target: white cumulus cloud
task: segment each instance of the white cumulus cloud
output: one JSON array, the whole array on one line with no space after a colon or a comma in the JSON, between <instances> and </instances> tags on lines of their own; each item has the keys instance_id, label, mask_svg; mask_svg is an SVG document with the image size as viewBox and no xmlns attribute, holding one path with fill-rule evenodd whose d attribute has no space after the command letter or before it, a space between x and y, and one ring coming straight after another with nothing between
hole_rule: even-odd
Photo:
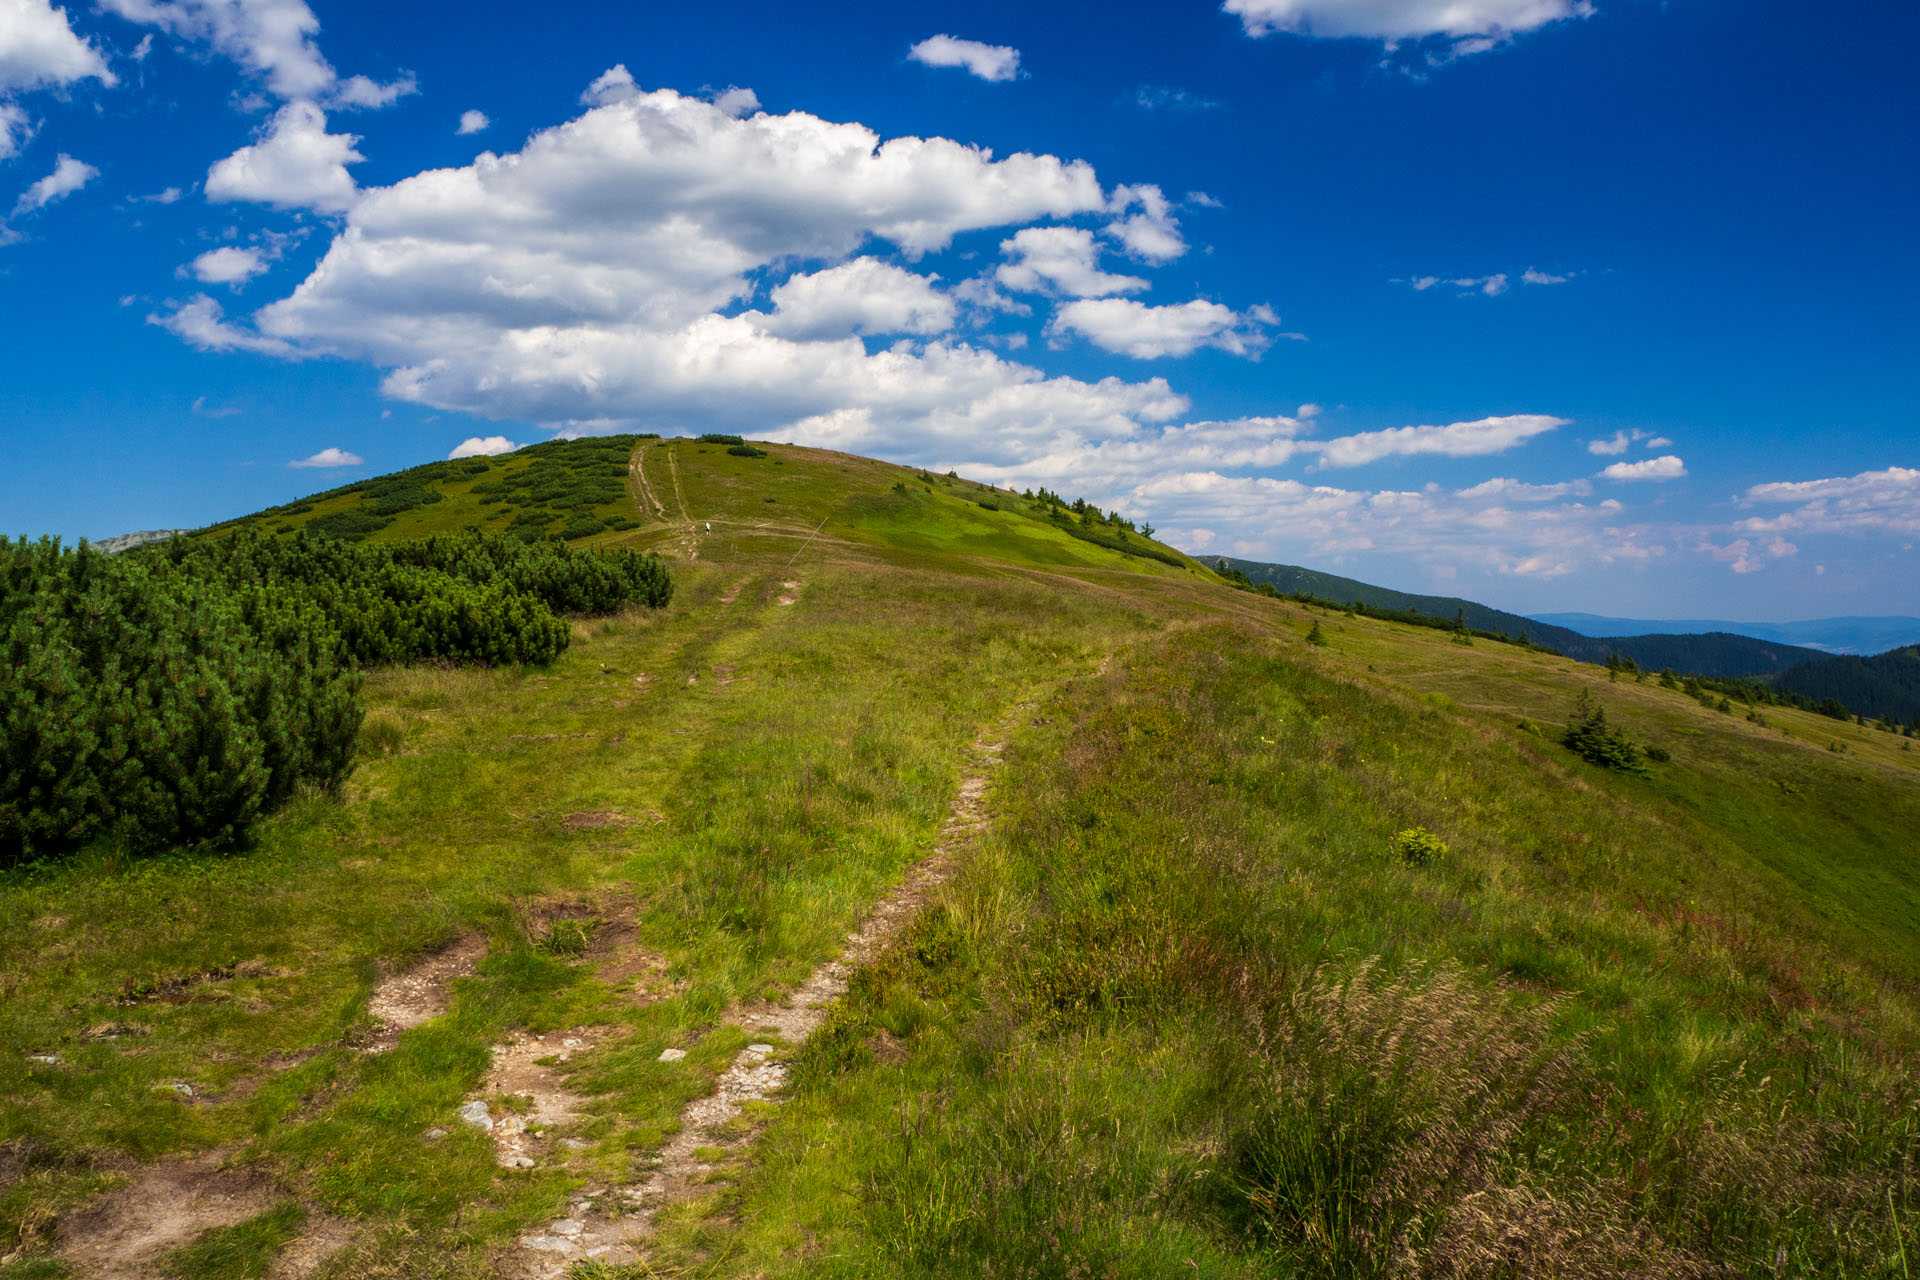
<instances>
[{"instance_id":1,"label":"white cumulus cloud","mask_svg":"<svg viewBox=\"0 0 1920 1280\"><path fill-rule=\"evenodd\" d=\"M292 461L286 465L295 468L304 468L327 469L351 467L362 465L364 460L361 456L335 447L328 447L306 458Z\"/></svg>"},{"instance_id":2,"label":"white cumulus cloud","mask_svg":"<svg viewBox=\"0 0 1920 1280\"><path fill-rule=\"evenodd\" d=\"M448 456L449 460L481 456L495 456L511 452L519 448L518 444L501 435L494 435L485 437L469 437L455 446Z\"/></svg>"},{"instance_id":3,"label":"white cumulus cloud","mask_svg":"<svg viewBox=\"0 0 1920 1280\"><path fill-rule=\"evenodd\" d=\"M457 135L468 135L486 130L491 124L490 118L483 112L476 110L466 110L460 117L456 131Z\"/></svg>"},{"instance_id":4,"label":"white cumulus cloud","mask_svg":"<svg viewBox=\"0 0 1920 1280\"><path fill-rule=\"evenodd\" d=\"M419 92L417 81L411 74L403 74L394 80L383 84L362 75L352 76L338 82L327 98L329 105L341 108L378 109L390 105L398 99Z\"/></svg>"},{"instance_id":5,"label":"white cumulus cloud","mask_svg":"<svg viewBox=\"0 0 1920 1280\"><path fill-rule=\"evenodd\" d=\"M1107 213L1110 199L1087 164L1023 152L1001 157L944 138L880 138L866 127L797 113L735 117L718 103L669 91L641 92L623 72L597 80L581 117L534 135L520 152L420 174L356 198L329 250L300 288L241 323L228 323L213 300L197 296L155 320L202 347L361 359L389 370L383 388L393 398L495 417L598 430L621 424L783 432L782 437L839 448L923 455L966 448L989 458L1020 456L1059 436L1119 437L1178 416L1187 403L1163 381L1050 377L936 329L951 314L933 277L881 259L889 249L909 264L966 231ZM869 352L860 332L903 335L887 349ZM772 279L768 310L741 310ZM972 307L1013 305L974 288ZM871 297L852 300L863 277Z\"/></svg>"},{"instance_id":6,"label":"white cumulus cloud","mask_svg":"<svg viewBox=\"0 0 1920 1280\"><path fill-rule=\"evenodd\" d=\"M1687 474L1683 459L1672 454L1630 463L1615 463L1604 468L1599 474L1606 479L1623 482L1644 481L1663 481L1684 478Z\"/></svg>"},{"instance_id":7,"label":"white cumulus cloud","mask_svg":"<svg viewBox=\"0 0 1920 1280\"><path fill-rule=\"evenodd\" d=\"M1278 319L1264 307L1254 307L1244 314L1222 304L1196 299L1185 303L1155 306L1124 298L1084 298L1061 305L1049 327L1054 334L1079 334L1105 350L1142 359L1188 355L1202 347L1215 348L1240 356L1255 356L1272 342L1265 330Z\"/></svg>"},{"instance_id":8,"label":"white cumulus cloud","mask_svg":"<svg viewBox=\"0 0 1920 1280\"><path fill-rule=\"evenodd\" d=\"M30 185L17 201L14 212L16 216L38 210L81 189L99 174L98 168L63 153L58 156L53 171Z\"/></svg>"},{"instance_id":9,"label":"white cumulus cloud","mask_svg":"<svg viewBox=\"0 0 1920 1280\"><path fill-rule=\"evenodd\" d=\"M768 331L786 337L802 339L841 338L853 334L939 334L954 327L956 304L927 277L869 257L861 257L844 264L815 273L793 276L770 293L776 310L766 322Z\"/></svg>"},{"instance_id":10,"label":"white cumulus cloud","mask_svg":"<svg viewBox=\"0 0 1920 1280\"><path fill-rule=\"evenodd\" d=\"M1920 534L1920 468L1894 467L1843 477L1759 484L1746 489L1740 501L1747 506L1777 506L1789 508L1775 515L1748 519L1739 526L1750 532L1790 531L1851 534Z\"/></svg>"},{"instance_id":11,"label":"white cumulus cloud","mask_svg":"<svg viewBox=\"0 0 1920 1280\"><path fill-rule=\"evenodd\" d=\"M0 96L31 89L55 88L91 78L110 86L118 82L97 50L73 31L65 11L43 0L0 0Z\"/></svg>"},{"instance_id":12,"label":"white cumulus cloud","mask_svg":"<svg viewBox=\"0 0 1920 1280\"><path fill-rule=\"evenodd\" d=\"M1118 240L1131 256L1154 265L1161 265L1182 256L1188 248L1178 229L1178 220L1172 216L1172 206L1156 184L1117 187L1113 193L1112 211L1122 216L1106 228L1106 234ZM1138 212L1129 213L1137 205Z\"/></svg>"},{"instance_id":13,"label":"white cumulus cloud","mask_svg":"<svg viewBox=\"0 0 1920 1280\"><path fill-rule=\"evenodd\" d=\"M1052 226L1025 228L1000 244L1001 252L1010 259L996 270L995 278L1002 287L1018 292L1053 292L1081 298L1146 290L1150 285L1142 278L1105 272L1098 267L1099 250L1090 231L1078 227Z\"/></svg>"},{"instance_id":14,"label":"white cumulus cloud","mask_svg":"<svg viewBox=\"0 0 1920 1280\"><path fill-rule=\"evenodd\" d=\"M276 111L259 140L242 147L210 168L205 185L207 199L218 202L239 201L268 204L281 208L307 208L323 212L341 212L353 204L358 189L346 166L364 159L354 148L359 139L351 134L328 134L325 113L311 101L293 101Z\"/></svg>"},{"instance_id":15,"label":"white cumulus cloud","mask_svg":"<svg viewBox=\"0 0 1920 1280\"><path fill-rule=\"evenodd\" d=\"M208 251L195 258L188 267L194 277L203 283L231 285L237 287L268 269L261 250L249 247L227 246Z\"/></svg>"},{"instance_id":16,"label":"white cumulus cloud","mask_svg":"<svg viewBox=\"0 0 1920 1280\"><path fill-rule=\"evenodd\" d=\"M911 60L933 67L962 68L978 78L992 82L1011 81L1020 75L1020 52L1013 47L991 45L973 40L939 34L912 45L908 55Z\"/></svg>"}]
</instances>

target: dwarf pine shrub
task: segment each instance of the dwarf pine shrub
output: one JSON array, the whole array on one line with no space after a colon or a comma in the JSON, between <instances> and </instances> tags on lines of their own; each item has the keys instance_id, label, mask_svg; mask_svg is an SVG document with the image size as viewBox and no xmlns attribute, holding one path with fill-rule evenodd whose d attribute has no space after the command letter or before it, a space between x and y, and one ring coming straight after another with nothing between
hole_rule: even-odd
<instances>
[{"instance_id":1,"label":"dwarf pine shrub","mask_svg":"<svg viewBox=\"0 0 1920 1280\"><path fill-rule=\"evenodd\" d=\"M191 844L231 845L303 784L332 789L351 770L363 717L357 673L367 666L427 661L505 664L550 662L566 648L571 634L562 613L608 613L632 603L658 607L671 598L672 583L658 559L629 552L585 552L554 542L528 544L500 535L461 534L388 545L343 542L302 532L279 538L240 529L224 536L167 542L113 557L51 540L0 542L0 862L58 854L107 837L135 850ZM369 750L381 754L396 747L396 725L377 728Z\"/></svg>"},{"instance_id":2,"label":"dwarf pine shrub","mask_svg":"<svg viewBox=\"0 0 1920 1280\"><path fill-rule=\"evenodd\" d=\"M1608 723L1603 706L1584 689L1579 696L1575 711L1561 740L1563 744L1594 765L1642 776L1647 772L1643 752L1624 732Z\"/></svg>"}]
</instances>

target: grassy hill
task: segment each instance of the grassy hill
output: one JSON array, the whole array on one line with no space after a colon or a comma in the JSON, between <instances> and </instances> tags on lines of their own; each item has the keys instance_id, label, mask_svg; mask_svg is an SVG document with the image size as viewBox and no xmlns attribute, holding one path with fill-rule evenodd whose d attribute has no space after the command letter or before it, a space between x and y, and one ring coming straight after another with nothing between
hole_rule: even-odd
<instances>
[{"instance_id":1,"label":"grassy hill","mask_svg":"<svg viewBox=\"0 0 1920 1280\"><path fill-rule=\"evenodd\" d=\"M0 870L0 1277L173 1276L658 1276L1905 1276L1919 1174L1920 755L1906 738L1789 709L1726 711L1565 658L1238 592L1178 552L971 482L812 449L625 438L417 469L249 518L269 530L325 521L374 540L477 525L660 551L677 585L667 608L573 623L573 645L549 667L372 671L357 768L339 794L309 793L263 825L252 849L129 859L105 844L64 862ZM778 1104L750 1101L657 1199L629 1199L640 1257L569 1258L564 1245L655 1174L687 1111L742 1061L779 1066ZM902 904L892 940L855 956L821 1030L800 1042L757 1021L822 970L881 899ZM1652 759L1637 773L1592 765L1557 740L1583 694ZM535 1144L524 1168L458 1113L473 1103ZM141 1235L141 1202L244 1206ZM380 1013L398 977L445 1003L415 1026ZM905 899L896 886L931 855L942 876Z\"/></svg>"},{"instance_id":2,"label":"grassy hill","mask_svg":"<svg viewBox=\"0 0 1920 1280\"><path fill-rule=\"evenodd\" d=\"M1410 594L1298 566L1276 565L1216 556L1203 558L1213 567L1238 569L1256 583L1270 583L1285 594L1309 594L1341 603L1358 601L1380 609L1419 613L1438 618L1462 617L1468 627L1522 637L1581 661L1602 663L1615 653L1651 671L1674 670L1682 674L1723 678L1774 676L1796 665L1827 656L1816 650L1722 631L1693 634L1612 635L1601 639L1558 625L1510 613L1459 598Z\"/></svg>"}]
</instances>

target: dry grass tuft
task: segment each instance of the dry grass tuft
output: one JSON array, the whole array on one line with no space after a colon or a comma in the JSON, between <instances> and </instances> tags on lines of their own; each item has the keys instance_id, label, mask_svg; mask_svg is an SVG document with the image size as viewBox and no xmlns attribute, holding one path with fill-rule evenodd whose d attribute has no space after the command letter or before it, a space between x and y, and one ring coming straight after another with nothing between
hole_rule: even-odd
<instances>
[{"instance_id":1,"label":"dry grass tuft","mask_svg":"<svg viewBox=\"0 0 1920 1280\"><path fill-rule=\"evenodd\" d=\"M1564 1101L1576 1046L1549 1046L1553 1002L1523 1007L1456 968L1415 969L1390 976L1375 956L1343 976L1324 966L1269 1015L1255 1037L1263 1076L1253 1113L1236 1140L1237 1183L1258 1229L1321 1275L1366 1275L1408 1270L1456 1205L1497 1189L1515 1140L1532 1121Z\"/></svg>"}]
</instances>

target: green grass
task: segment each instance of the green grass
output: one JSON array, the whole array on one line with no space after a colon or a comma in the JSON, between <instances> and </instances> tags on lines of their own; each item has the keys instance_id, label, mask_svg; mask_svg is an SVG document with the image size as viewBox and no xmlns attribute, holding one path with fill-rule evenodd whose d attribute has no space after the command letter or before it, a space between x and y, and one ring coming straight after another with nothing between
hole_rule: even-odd
<instances>
[{"instance_id":1,"label":"green grass","mask_svg":"<svg viewBox=\"0 0 1920 1280\"><path fill-rule=\"evenodd\" d=\"M308 1218L305 1209L295 1201L285 1201L264 1213L235 1225L205 1232L192 1243L167 1254L160 1263L165 1274L184 1280L260 1280L268 1275L279 1251L295 1237Z\"/></svg>"},{"instance_id":2,"label":"green grass","mask_svg":"<svg viewBox=\"0 0 1920 1280\"><path fill-rule=\"evenodd\" d=\"M135 1158L242 1148L294 1196L267 1216L197 1241L171 1263L179 1274L259 1274L308 1212L353 1224L352 1275L490 1275L497 1246L560 1212L577 1186L627 1178L747 1040L720 1012L799 982L934 839L977 734L1023 701L983 837L908 936L860 971L825 1030L795 1056L792 1100L763 1116L750 1159L669 1217L645 1274L1123 1276L1651 1274L1899 1275L1914 1205L1916 986L1920 981L1920 769L1888 734L1770 709L1767 728L1563 659L1231 592L1213 576L1075 540L1004 491L766 440L760 459L685 440L639 443L632 530L596 536L675 557L672 606L584 624L551 669L376 672L360 765L340 796L304 795L241 853L126 860L110 850L0 874L0 1257L0 1277L59 1274L53 1224ZM502 1172L485 1138L451 1121L509 1032L615 1027L573 1066L589 1147L565 1166ZM377 973L474 932L492 949L440 1017L376 1058L358 1052ZM1556 742L1583 689L1634 739L1672 752L1640 778L1592 767ZM639 1004L580 965L594 927L631 926L664 966L661 999ZM395 536L487 520L491 507L457 479L388 527ZM1446 848L1424 859L1403 852L1414 829Z\"/></svg>"}]
</instances>

